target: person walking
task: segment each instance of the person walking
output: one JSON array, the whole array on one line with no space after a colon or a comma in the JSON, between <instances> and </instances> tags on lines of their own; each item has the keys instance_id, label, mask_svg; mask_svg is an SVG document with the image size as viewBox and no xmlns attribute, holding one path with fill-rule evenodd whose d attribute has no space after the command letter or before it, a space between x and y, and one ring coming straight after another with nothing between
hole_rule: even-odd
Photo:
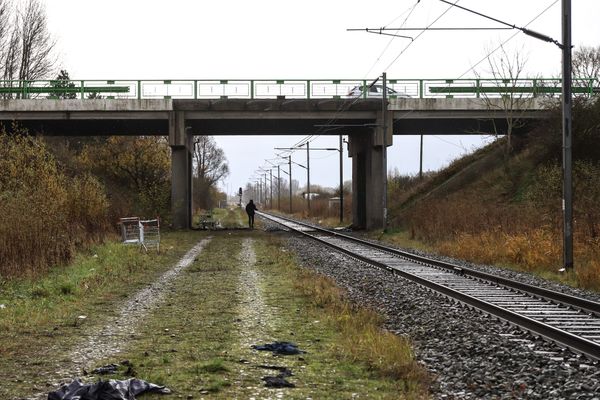
<instances>
[{"instance_id":1,"label":"person walking","mask_svg":"<svg viewBox=\"0 0 600 400\"><path fill-rule=\"evenodd\" d=\"M255 212L257 209L256 205L254 204L253 200L250 200L248 204L246 205L245 209L248 215L249 219L249 228L253 230Z\"/></svg>"}]
</instances>

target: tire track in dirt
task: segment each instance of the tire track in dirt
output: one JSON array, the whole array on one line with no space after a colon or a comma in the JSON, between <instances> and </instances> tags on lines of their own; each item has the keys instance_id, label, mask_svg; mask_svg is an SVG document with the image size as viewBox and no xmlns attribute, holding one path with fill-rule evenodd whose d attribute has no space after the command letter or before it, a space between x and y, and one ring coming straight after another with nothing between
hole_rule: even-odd
<instances>
[{"instance_id":1,"label":"tire track in dirt","mask_svg":"<svg viewBox=\"0 0 600 400\"><path fill-rule=\"evenodd\" d=\"M94 364L117 354L125 347L129 338L136 333L136 328L143 323L144 319L151 311L155 309L164 298L167 292L172 289L174 281L182 271L191 265L204 248L210 242L211 236L199 242L180 259L175 266L166 272L151 284L138 292L123 304L116 317L108 317L102 329L87 329L82 335L85 339L67 354L66 359L72 360L67 366L54 372L56 383L69 381L82 375L84 369L90 369ZM38 393L30 399L47 399L47 393Z\"/></svg>"},{"instance_id":2,"label":"tire track in dirt","mask_svg":"<svg viewBox=\"0 0 600 400\"><path fill-rule=\"evenodd\" d=\"M250 238L245 238L242 244L242 249L239 255L238 259L242 266L239 288L241 296L238 314L239 322L238 329L240 348L248 352L249 361L240 368L240 384L249 376L258 376L256 368L251 364L261 364L262 356L250 353L251 345L273 340L272 336L273 328L273 318L278 312L265 302L261 285L264 278L256 266L256 254L254 248L254 240ZM283 389L264 389L260 380L256 380L256 386L245 387L252 391L249 398L281 398L283 394Z\"/></svg>"}]
</instances>

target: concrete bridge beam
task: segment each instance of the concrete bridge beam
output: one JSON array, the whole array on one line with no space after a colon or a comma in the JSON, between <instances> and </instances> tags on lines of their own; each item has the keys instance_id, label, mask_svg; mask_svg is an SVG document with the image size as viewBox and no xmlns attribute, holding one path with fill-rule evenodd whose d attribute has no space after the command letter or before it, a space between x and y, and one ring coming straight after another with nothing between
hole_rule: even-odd
<instances>
[{"instance_id":1,"label":"concrete bridge beam","mask_svg":"<svg viewBox=\"0 0 600 400\"><path fill-rule=\"evenodd\" d=\"M172 150L171 173L171 194L172 224L174 229L190 229L192 220L192 167L193 135L186 130L185 123L184 112L178 111L169 113L169 144Z\"/></svg>"}]
</instances>

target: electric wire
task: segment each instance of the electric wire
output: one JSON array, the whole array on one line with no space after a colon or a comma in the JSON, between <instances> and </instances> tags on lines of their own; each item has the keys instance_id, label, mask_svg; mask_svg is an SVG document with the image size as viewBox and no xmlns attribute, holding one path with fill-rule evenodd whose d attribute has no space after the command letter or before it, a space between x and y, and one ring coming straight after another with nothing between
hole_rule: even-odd
<instances>
[{"instance_id":1,"label":"electric wire","mask_svg":"<svg viewBox=\"0 0 600 400\"><path fill-rule=\"evenodd\" d=\"M297 147L299 148L303 146L308 142L309 143L315 140L320 136L319 133L325 133L331 130L322 127L317 130L317 133L309 135L299 141L291 147ZM414 11L414 10L421 0L417 0L417 2L411 7L402 13L387 24L385 26L392 24L408 12L408 14L400 26L404 26ZM324 125L329 125L338 119L337 117L340 113L345 111L353 105L361 97L359 96L351 103L347 106L342 105L336 112L333 118L332 118ZM383 55L393 40L393 37L370 69L364 76L365 78L369 74ZM283 154L288 154L293 152L295 150L285 150Z\"/></svg>"},{"instance_id":2,"label":"electric wire","mask_svg":"<svg viewBox=\"0 0 600 400\"><path fill-rule=\"evenodd\" d=\"M452 8L457 5L460 0L457 0L415 37L394 59L385 69L389 69L421 35L440 19ZM475 68L480 64L487 59L503 46L523 31L518 31L510 37L463 73L456 79L460 79ZM320 127L315 134L308 135L290 147L297 147L300 151L302 146L315 140L320 136L319 133L327 132L331 130ZM359 100L360 96L350 103L342 106L337 110L335 115L328 121L326 125L330 124L338 119L338 115L344 112ZM556 0L546 8L523 27L526 28L553 7L559 0ZM393 37L385 47L381 54L376 60L365 76L369 74L376 65L392 43L394 39ZM411 8L401 27L403 27L421 0L418 0ZM275 154L279 157L283 157L283 153L289 155L297 150L284 150ZM407 12L405 11L388 24L388 25L394 22ZM464 150L465 148L450 142L446 142ZM439 140L446 141L437 136Z\"/></svg>"},{"instance_id":3,"label":"electric wire","mask_svg":"<svg viewBox=\"0 0 600 400\"><path fill-rule=\"evenodd\" d=\"M368 71L363 77L365 77L369 75L377 64L381 59L388 49L396 37L392 37L382 51L371 67ZM420 2L420 0L418 0L410 9L409 13L400 26L400 27L404 27L406 23L414 11L416 7ZM394 23L397 19L401 17L400 15L399 17L387 24L383 26L386 27ZM407 12L405 10L405 12L403 14Z\"/></svg>"},{"instance_id":4,"label":"electric wire","mask_svg":"<svg viewBox=\"0 0 600 400\"><path fill-rule=\"evenodd\" d=\"M436 135L429 135L441 141L454 146L463 150L465 151L469 150L463 145L459 145L453 142L442 138Z\"/></svg>"},{"instance_id":5,"label":"electric wire","mask_svg":"<svg viewBox=\"0 0 600 400\"><path fill-rule=\"evenodd\" d=\"M500 49L507 43L521 33L521 31L517 31L509 37L493 50L464 72L456 79L460 79L468 73L472 71L479 65L483 62L491 57L494 53ZM525 28L529 26L543 15L560 0L555 0L541 12L526 24L524 27Z\"/></svg>"},{"instance_id":6,"label":"electric wire","mask_svg":"<svg viewBox=\"0 0 600 400\"><path fill-rule=\"evenodd\" d=\"M414 40L409 43L391 62L384 70L384 71L389 70L389 69L406 51L410 46L416 42L419 37L423 35L426 31L438 21L452 9L460 0L456 0L453 4L454 5L451 5L440 15L423 30L414 38Z\"/></svg>"},{"instance_id":7,"label":"electric wire","mask_svg":"<svg viewBox=\"0 0 600 400\"><path fill-rule=\"evenodd\" d=\"M472 66L460 75L456 80L463 78L466 74L472 71L479 65L483 62L491 57L494 53L500 49L507 43L513 39L519 34L523 32L517 31L509 37L493 50ZM526 28L538 19L553 7L560 0L555 0L545 8L525 25L523 26ZM466 150L465 148L440 138L434 135L433 136L440 140L448 143L464 150ZM405 118L411 112L408 112L402 116L393 122L398 122L398 120Z\"/></svg>"}]
</instances>

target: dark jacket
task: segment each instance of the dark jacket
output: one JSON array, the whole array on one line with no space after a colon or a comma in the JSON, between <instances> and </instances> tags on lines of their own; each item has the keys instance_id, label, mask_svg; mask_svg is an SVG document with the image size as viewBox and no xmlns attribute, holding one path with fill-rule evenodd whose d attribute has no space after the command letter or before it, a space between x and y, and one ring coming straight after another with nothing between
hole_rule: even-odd
<instances>
[{"instance_id":1,"label":"dark jacket","mask_svg":"<svg viewBox=\"0 0 600 400\"><path fill-rule=\"evenodd\" d=\"M254 215L257 208L253 201L250 201L246 206L246 208L245 208L248 215Z\"/></svg>"}]
</instances>

